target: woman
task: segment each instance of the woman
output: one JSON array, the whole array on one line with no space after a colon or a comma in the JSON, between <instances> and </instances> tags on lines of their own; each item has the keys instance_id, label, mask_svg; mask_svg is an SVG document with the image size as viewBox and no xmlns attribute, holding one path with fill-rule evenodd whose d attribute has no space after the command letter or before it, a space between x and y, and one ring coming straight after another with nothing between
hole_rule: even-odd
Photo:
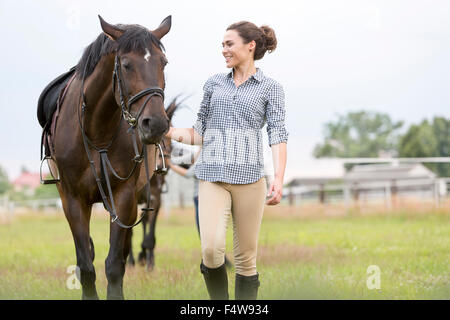
<instances>
[{"instance_id":1,"label":"woman","mask_svg":"<svg viewBox=\"0 0 450 320\"><path fill-rule=\"evenodd\" d=\"M259 275L256 268L257 242L265 203L269 205L276 205L281 201L283 180L286 162L286 147L288 135L284 125L285 112L283 88L278 82L264 75L260 69L255 67L254 61L262 58L266 51L272 52L276 48L277 42L273 29L267 26L258 27L250 22L243 21L231 25L227 28L222 43L226 66L232 70L228 73L216 74L209 78L204 85L204 94L195 127L184 129L171 127L166 136L183 143L202 145L202 152L195 168L195 173L199 180L199 212L202 253L202 262L200 266L211 299L228 299L228 282L224 260L227 223L231 215L233 222L233 249L236 274L235 283L235 299L256 299L259 285ZM272 150L275 177L269 188L266 201L267 187L265 183L261 130L267 120L268 139Z\"/></svg>"}]
</instances>

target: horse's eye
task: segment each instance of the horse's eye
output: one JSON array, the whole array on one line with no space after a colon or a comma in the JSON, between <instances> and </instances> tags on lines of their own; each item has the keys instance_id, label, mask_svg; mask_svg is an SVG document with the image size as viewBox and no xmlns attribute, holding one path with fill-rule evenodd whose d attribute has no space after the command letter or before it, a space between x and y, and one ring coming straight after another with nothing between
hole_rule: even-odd
<instances>
[{"instance_id":1,"label":"horse's eye","mask_svg":"<svg viewBox=\"0 0 450 320\"><path fill-rule=\"evenodd\" d=\"M128 71L131 70L132 70L132 65L130 63L127 62L123 63L123 65L124 69Z\"/></svg>"}]
</instances>

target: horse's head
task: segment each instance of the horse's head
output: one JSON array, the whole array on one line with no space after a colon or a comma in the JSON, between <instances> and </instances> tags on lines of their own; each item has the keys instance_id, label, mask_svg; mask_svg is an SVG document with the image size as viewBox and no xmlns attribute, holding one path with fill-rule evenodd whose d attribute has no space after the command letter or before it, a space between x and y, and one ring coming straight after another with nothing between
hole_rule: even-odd
<instances>
[{"instance_id":1,"label":"horse's head","mask_svg":"<svg viewBox=\"0 0 450 320\"><path fill-rule=\"evenodd\" d=\"M117 43L117 47L114 66L113 87L117 104L122 107L122 111L129 124L137 127L142 143L148 144L160 142L161 139L169 129L169 121L164 108L164 91L165 86L164 71L167 60L163 52L164 48L160 41L163 36L169 32L171 25L171 16L164 19L158 28L152 31L138 25L110 25L99 16L102 29L106 36Z\"/></svg>"}]
</instances>

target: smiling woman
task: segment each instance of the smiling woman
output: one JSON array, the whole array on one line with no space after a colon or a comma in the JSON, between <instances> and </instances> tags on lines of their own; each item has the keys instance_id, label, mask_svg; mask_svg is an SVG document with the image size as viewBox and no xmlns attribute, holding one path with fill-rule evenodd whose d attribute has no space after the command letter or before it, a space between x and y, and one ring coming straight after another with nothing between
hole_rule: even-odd
<instances>
[{"instance_id":1,"label":"smiling woman","mask_svg":"<svg viewBox=\"0 0 450 320\"><path fill-rule=\"evenodd\" d=\"M225 267L225 237L228 220L232 215L234 234L234 258L236 270L236 280L235 293L236 299L256 299L259 285L259 275L256 268L256 257L258 237L264 209L264 204L275 205L281 201L283 180L286 163L286 146L288 135L284 123L285 113L283 88L277 81L264 75L260 68L255 67L254 61L262 58L267 51L271 52L276 49L277 42L274 30L267 26L259 28L251 22L242 21L231 25L227 28L222 43L226 66L232 70L228 73L214 75L207 80L204 86L204 94L197 120L193 128L187 129L170 128L167 136L188 144L203 144L202 152L194 171L199 181L199 218L201 235L202 257L201 270L211 299L228 299L227 273ZM269 141L273 155L275 175L267 196L272 196L266 201L267 188L264 176L264 165L261 129L266 122Z\"/></svg>"}]
</instances>

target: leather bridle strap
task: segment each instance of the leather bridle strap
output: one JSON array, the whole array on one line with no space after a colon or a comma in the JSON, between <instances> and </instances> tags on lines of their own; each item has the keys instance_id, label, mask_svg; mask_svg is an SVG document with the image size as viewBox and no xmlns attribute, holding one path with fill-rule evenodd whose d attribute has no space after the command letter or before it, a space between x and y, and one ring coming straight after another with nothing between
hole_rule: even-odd
<instances>
[{"instance_id":1,"label":"leather bridle strap","mask_svg":"<svg viewBox=\"0 0 450 320\"><path fill-rule=\"evenodd\" d=\"M113 83L112 88L114 95L115 93L116 80L119 91L119 95L123 117L131 127L135 127L142 112L149 101L153 96L159 96L164 102L164 92L162 88L158 87L151 87L144 89L133 96L127 99L128 101L126 104L124 97L123 88L120 65L120 60L118 54L116 54L115 58L113 76ZM131 115L131 106L138 101L138 100L147 95L149 96L139 110L136 116Z\"/></svg>"}]
</instances>

